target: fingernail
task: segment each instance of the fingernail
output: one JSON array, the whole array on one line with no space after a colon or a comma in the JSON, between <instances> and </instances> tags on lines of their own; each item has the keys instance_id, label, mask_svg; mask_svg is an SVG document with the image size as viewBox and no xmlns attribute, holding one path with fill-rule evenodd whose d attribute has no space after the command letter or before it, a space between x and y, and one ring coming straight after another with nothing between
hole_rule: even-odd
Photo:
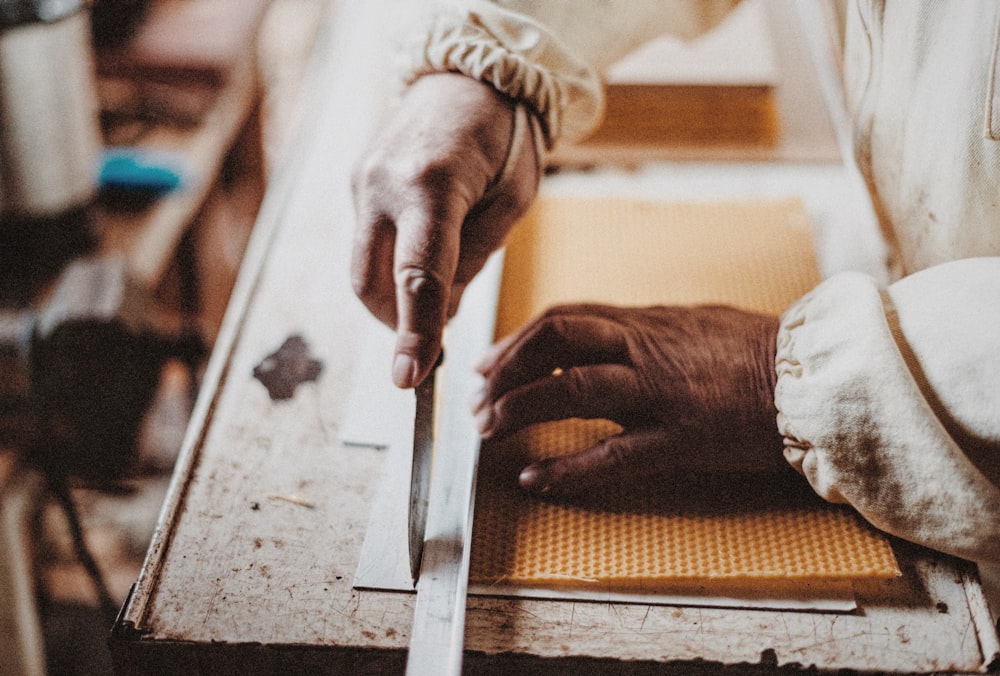
<instances>
[{"instance_id":1,"label":"fingernail","mask_svg":"<svg viewBox=\"0 0 1000 676\"><path fill-rule=\"evenodd\" d=\"M477 411L474 416L478 431L483 438L487 439L492 436L493 410L491 406L485 406Z\"/></svg>"},{"instance_id":2,"label":"fingernail","mask_svg":"<svg viewBox=\"0 0 1000 676\"><path fill-rule=\"evenodd\" d=\"M541 494L548 493L551 487L547 484L545 473L534 465L530 465L521 471L518 478L519 485L524 489L534 493Z\"/></svg>"},{"instance_id":3,"label":"fingernail","mask_svg":"<svg viewBox=\"0 0 1000 676\"><path fill-rule=\"evenodd\" d=\"M412 387L416 377L416 365L414 361L410 356L403 354L397 354L394 359L392 371L392 377L396 386L404 389Z\"/></svg>"}]
</instances>

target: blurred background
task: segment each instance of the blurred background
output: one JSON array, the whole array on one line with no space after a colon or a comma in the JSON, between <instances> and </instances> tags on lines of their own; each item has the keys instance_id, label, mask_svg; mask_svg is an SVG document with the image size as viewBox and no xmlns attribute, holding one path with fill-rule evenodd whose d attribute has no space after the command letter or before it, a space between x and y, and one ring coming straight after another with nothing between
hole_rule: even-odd
<instances>
[{"instance_id":1,"label":"blurred background","mask_svg":"<svg viewBox=\"0 0 1000 676\"><path fill-rule=\"evenodd\" d=\"M113 670L106 645L109 629L141 567L199 384L199 377L217 332L268 181L294 124L300 87L323 8L321 0L0 0L0 674L106 674Z\"/></svg>"}]
</instances>

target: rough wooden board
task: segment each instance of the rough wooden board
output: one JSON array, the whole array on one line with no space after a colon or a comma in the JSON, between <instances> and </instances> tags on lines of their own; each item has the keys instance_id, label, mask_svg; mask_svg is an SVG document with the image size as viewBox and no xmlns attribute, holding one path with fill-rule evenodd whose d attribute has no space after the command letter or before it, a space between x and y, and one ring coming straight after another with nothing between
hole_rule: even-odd
<instances>
[{"instance_id":1,"label":"rough wooden board","mask_svg":"<svg viewBox=\"0 0 1000 676\"><path fill-rule=\"evenodd\" d=\"M216 641L311 642L330 629L349 643L374 645L387 638L398 648L404 648L412 607L408 600L391 613L399 616L383 628L378 621L352 622L351 610L368 601L352 594L349 584L382 456L377 450L343 446L335 435L341 412L358 374L350 357L356 349L356 322L368 314L349 292L346 281L349 232L353 221L348 177L352 158L357 156L371 130L375 92L368 105L342 110L339 125L319 125L318 136L299 140L269 191L208 371L167 504L129 611L132 624L151 628L159 638L182 640L208 632ZM291 401L271 401L263 387L252 378L253 367L292 334L302 335L324 367L318 382L301 387ZM328 111L353 77L356 62L330 60L311 82L342 82L341 89L315 86L320 108ZM332 23L324 37L326 46L363 54L368 33ZM341 16L361 17L371 28L384 20L384 7L338 8ZM301 603L313 607L311 621L280 621ZM204 620L198 627L173 622L193 612ZM255 307L275 303L276 312L247 312L251 297ZM302 496L312 508L268 496ZM304 195L325 195L317 206ZM332 173L327 161L333 156L340 158ZM327 153L302 152L315 147L327 147Z\"/></svg>"},{"instance_id":2,"label":"rough wooden board","mask_svg":"<svg viewBox=\"0 0 1000 676\"><path fill-rule=\"evenodd\" d=\"M331 34L323 42L322 97L314 101L307 141L281 171L266 200L200 399L162 520L133 595L116 627L113 643L121 673L398 673L402 668L413 612L412 595L353 590L351 582L384 455L375 450L344 447L339 437L344 405L359 380L355 319L363 315L346 282L353 216L349 190L350 165L364 144L379 109L372 84L384 67L371 47L387 20L403 4L335 2ZM904 548L898 552L906 575L898 582L859 593L859 613L833 614L670 608L643 605L470 598L466 613L466 662L470 673L542 669L550 673L621 673L622 663L670 674L739 664L816 665L819 670L896 671L973 670L982 665L987 630L975 626L965 590L974 583L962 563L923 551ZM250 371L292 333L303 335L325 367L318 381L302 387L291 400L271 401ZM266 496L297 492L314 503L310 508Z\"/></svg>"}]
</instances>

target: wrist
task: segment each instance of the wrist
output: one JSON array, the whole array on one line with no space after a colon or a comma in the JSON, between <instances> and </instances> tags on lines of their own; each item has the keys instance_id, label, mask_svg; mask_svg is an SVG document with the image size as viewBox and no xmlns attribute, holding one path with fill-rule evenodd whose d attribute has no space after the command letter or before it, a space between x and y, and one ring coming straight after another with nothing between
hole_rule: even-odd
<instances>
[{"instance_id":1,"label":"wrist","mask_svg":"<svg viewBox=\"0 0 1000 676\"><path fill-rule=\"evenodd\" d=\"M406 69L406 80L410 82L428 73L455 72L488 84L504 95L526 106L536 118L545 148L551 148L562 138L573 141L584 137L600 120L604 105L603 87L597 71L578 55L572 52L543 26L527 16L489 3L479 3L474 11L458 8L436 11L425 31L415 35L416 41L408 51L411 59Z\"/></svg>"},{"instance_id":2,"label":"wrist","mask_svg":"<svg viewBox=\"0 0 1000 676\"><path fill-rule=\"evenodd\" d=\"M777 419L778 413L775 402L775 389L777 381L776 361L777 339L780 327L779 317L766 316L761 318L756 347L758 365L757 392L761 418L760 422L766 441L763 452L766 457L761 458L763 466L771 466L775 469L786 469L788 465L783 455L783 439L778 427Z\"/></svg>"}]
</instances>

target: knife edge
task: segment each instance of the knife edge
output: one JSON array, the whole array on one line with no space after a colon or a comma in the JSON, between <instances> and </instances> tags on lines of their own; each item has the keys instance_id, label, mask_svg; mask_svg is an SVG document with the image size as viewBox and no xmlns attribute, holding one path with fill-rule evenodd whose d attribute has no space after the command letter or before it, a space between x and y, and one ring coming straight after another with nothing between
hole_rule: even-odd
<instances>
[{"instance_id":1,"label":"knife edge","mask_svg":"<svg viewBox=\"0 0 1000 676\"><path fill-rule=\"evenodd\" d=\"M434 441L434 417L435 389L438 371L443 358L443 352L432 370L427 376L415 389L416 406L414 420L413 450L410 486L408 526L408 538L409 560L411 577L415 585L419 577L424 545L429 499Z\"/></svg>"}]
</instances>

